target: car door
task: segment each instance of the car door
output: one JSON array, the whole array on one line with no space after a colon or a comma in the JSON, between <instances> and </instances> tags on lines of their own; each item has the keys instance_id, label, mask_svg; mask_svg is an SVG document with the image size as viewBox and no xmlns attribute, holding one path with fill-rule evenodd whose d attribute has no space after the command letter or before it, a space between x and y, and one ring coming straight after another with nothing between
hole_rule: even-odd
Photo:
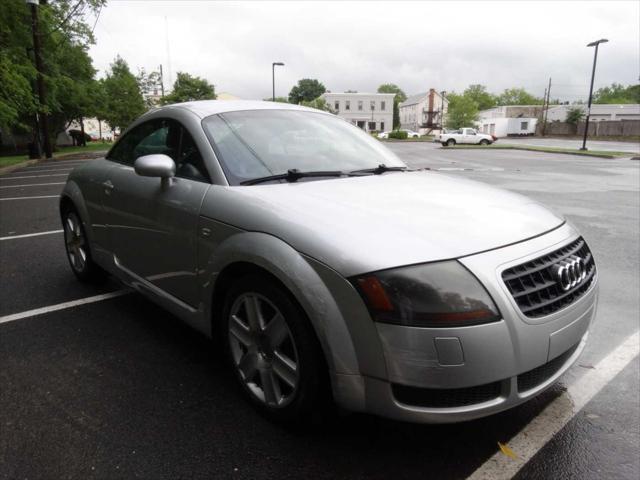
<instances>
[{"instance_id":1,"label":"car door","mask_svg":"<svg viewBox=\"0 0 640 480\"><path fill-rule=\"evenodd\" d=\"M464 144L465 143L473 144L478 143L478 138L476 134L475 130L467 128L463 130L464 134L463 136L464 140Z\"/></svg>"},{"instance_id":2,"label":"car door","mask_svg":"<svg viewBox=\"0 0 640 480\"><path fill-rule=\"evenodd\" d=\"M153 119L138 126L121 139L121 148L114 148L113 159L116 166L110 170L110 179L105 191L105 209L110 247L116 258L117 265L144 279L173 296L192 306L197 306L199 295L197 276L197 234L199 213L203 198L211 183L201 155L188 130L173 119ZM147 154L166 154L176 162L176 176L166 183L159 178L145 177L136 174L133 167L136 159Z\"/></svg>"}]
</instances>

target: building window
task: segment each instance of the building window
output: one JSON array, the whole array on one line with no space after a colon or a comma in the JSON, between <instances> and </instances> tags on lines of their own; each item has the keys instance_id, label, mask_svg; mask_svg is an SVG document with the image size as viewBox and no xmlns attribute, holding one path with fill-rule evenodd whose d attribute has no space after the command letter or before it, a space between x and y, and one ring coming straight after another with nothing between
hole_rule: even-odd
<instances>
[{"instance_id":1,"label":"building window","mask_svg":"<svg viewBox=\"0 0 640 480\"><path fill-rule=\"evenodd\" d=\"M357 126L362 129L363 129L364 131L365 127L366 122L364 121L357 121Z\"/></svg>"},{"instance_id":2,"label":"building window","mask_svg":"<svg viewBox=\"0 0 640 480\"><path fill-rule=\"evenodd\" d=\"M385 101L381 101L381 111L385 111L386 107L386 103Z\"/></svg>"},{"instance_id":3,"label":"building window","mask_svg":"<svg viewBox=\"0 0 640 480\"><path fill-rule=\"evenodd\" d=\"M358 110L361 111L363 110L363 102L364 101L360 100L358 102Z\"/></svg>"},{"instance_id":4,"label":"building window","mask_svg":"<svg viewBox=\"0 0 640 480\"><path fill-rule=\"evenodd\" d=\"M524 121L526 122L521 122L521 130L527 130L528 128L528 122Z\"/></svg>"},{"instance_id":5,"label":"building window","mask_svg":"<svg viewBox=\"0 0 640 480\"><path fill-rule=\"evenodd\" d=\"M371 131L375 131L376 127L376 122L368 122L368 130Z\"/></svg>"},{"instance_id":6,"label":"building window","mask_svg":"<svg viewBox=\"0 0 640 480\"><path fill-rule=\"evenodd\" d=\"M350 102L351 101L347 100L345 102L345 110L350 110Z\"/></svg>"},{"instance_id":7,"label":"building window","mask_svg":"<svg viewBox=\"0 0 640 480\"><path fill-rule=\"evenodd\" d=\"M370 101L370 110L373 111L375 110L375 101L371 100L373 101Z\"/></svg>"},{"instance_id":8,"label":"building window","mask_svg":"<svg viewBox=\"0 0 640 480\"><path fill-rule=\"evenodd\" d=\"M384 122L381 122L380 125L380 130L383 131L384 131L384 124L385 126ZM383 102L382 102L383 104L385 103Z\"/></svg>"},{"instance_id":9,"label":"building window","mask_svg":"<svg viewBox=\"0 0 640 480\"><path fill-rule=\"evenodd\" d=\"M339 111L339 102L337 99L334 103L334 107L336 111Z\"/></svg>"}]
</instances>

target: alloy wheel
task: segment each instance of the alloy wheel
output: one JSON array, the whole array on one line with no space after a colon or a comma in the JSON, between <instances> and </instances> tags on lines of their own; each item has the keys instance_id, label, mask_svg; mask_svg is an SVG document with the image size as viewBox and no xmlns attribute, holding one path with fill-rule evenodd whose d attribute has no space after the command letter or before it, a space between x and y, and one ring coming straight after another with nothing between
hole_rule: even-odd
<instances>
[{"instance_id":1,"label":"alloy wheel","mask_svg":"<svg viewBox=\"0 0 640 480\"><path fill-rule=\"evenodd\" d=\"M78 216L75 213L71 212L66 215L64 226L64 232L67 254L73 269L78 272L83 272L87 263L87 251L86 242L80 223Z\"/></svg>"},{"instance_id":2,"label":"alloy wheel","mask_svg":"<svg viewBox=\"0 0 640 480\"><path fill-rule=\"evenodd\" d=\"M283 315L277 307L265 297L257 293L247 292L237 297L230 310L228 321L228 337L232 358L241 380L252 395L261 402L272 408L282 408L289 404L294 398L300 384L299 361L296 343Z\"/></svg>"}]
</instances>

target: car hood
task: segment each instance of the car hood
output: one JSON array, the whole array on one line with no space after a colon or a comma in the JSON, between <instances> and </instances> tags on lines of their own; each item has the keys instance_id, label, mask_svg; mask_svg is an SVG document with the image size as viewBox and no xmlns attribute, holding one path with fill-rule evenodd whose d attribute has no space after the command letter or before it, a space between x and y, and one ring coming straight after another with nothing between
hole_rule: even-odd
<instances>
[{"instance_id":1,"label":"car hood","mask_svg":"<svg viewBox=\"0 0 640 480\"><path fill-rule=\"evenodd\" d=\"M560 226L565 221L538 203L523 196L475 182L432 172L396 172L381 175L239 187L211 187L202 207L202 215L246 230L265 232L278 237L303 253L319 260L346 276L404 265L456 258L500 247L536 236Z\"/></svg>"}]
</instances>

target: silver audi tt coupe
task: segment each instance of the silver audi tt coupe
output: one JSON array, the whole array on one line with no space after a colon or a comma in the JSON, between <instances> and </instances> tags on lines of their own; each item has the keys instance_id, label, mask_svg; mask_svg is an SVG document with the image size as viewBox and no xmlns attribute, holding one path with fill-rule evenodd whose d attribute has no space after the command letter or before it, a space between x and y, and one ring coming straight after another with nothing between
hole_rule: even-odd
<instances>
[{"instance_id":1,"label":"silver audi tt coupe","mask_svg":"<svg viewBox=\"0 0 640 480\"><path fill-rule=\"evenodd\" d=\"M531 199L471 181L409 168L377 140L334 115L298 106L265 102L203 101L166 106L143 115L124 133L105 158L88 162L72 171L61 197L60 208L70 266L81 281L94 281L109 273L170 311L220 345L246 397L270 418L286 421L307 417L332 398L341 408L415 422L458 422L492 414L525 402L549 387L574 363L584 347L597 304L597 274L593 255L575 227Z\"/></svg>"}]
</instances>

